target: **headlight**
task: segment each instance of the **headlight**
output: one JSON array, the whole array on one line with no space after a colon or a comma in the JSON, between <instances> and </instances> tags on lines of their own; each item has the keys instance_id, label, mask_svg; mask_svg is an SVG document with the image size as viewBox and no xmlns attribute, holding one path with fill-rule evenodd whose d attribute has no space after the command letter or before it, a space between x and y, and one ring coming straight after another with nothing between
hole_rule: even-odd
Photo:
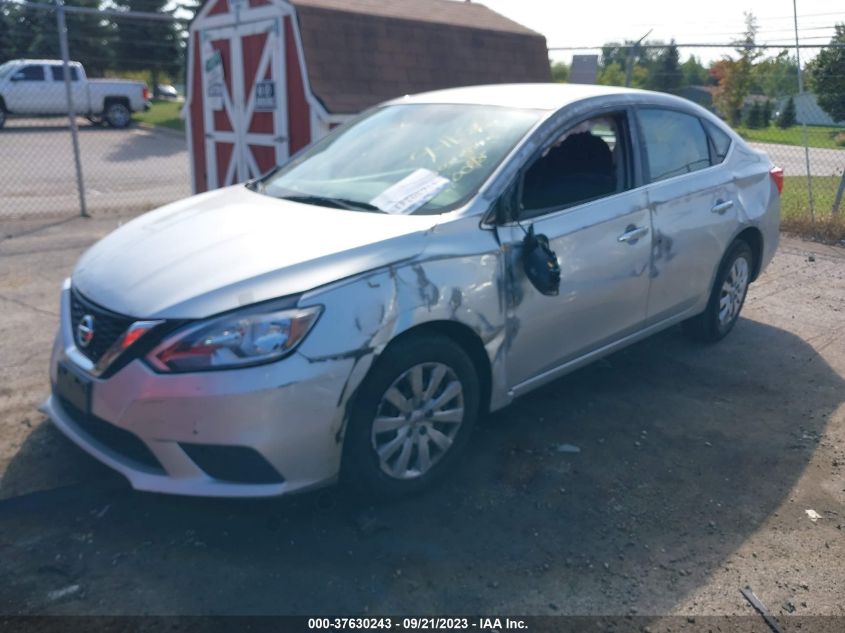
<instances>
[{"instance_id":1,"label":"headlight","mask_svg":"<svg viewBox=\"0 0 845 633\"><path fill-rule=\"evenodd\" d=\"M158 370L170 372L185 372L242 367L275 361L290 353L302 341L316 321L322 310L319 306L268 311L268 306L263 306L234 312L189 326L171 336L149 354L147 360Z\"/></svg>"}]
</instances>

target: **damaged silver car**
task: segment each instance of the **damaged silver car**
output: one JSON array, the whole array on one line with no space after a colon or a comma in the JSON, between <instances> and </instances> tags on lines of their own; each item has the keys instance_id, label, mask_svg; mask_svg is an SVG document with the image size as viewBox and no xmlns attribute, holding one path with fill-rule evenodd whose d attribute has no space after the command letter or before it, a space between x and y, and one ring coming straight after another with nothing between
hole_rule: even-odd
<instances>
[{"instance_id":1,"label":"damaged silver car","mask_svg":"<svg viewBox=\"0 0 845 633\"><path fill-rule=\"evenodd\" d=\"M90 248L62 290L61 321L51 360L52 393L43 408L56 425L87 452L127 477L135 489L191 495L242 496L278 495L341 480L369 494L394 495L417 491L447 473L467 447L477 418L566 373L676 323L700 340L718 341L734 328L749 286L771 260L777 245L782 172L707 111L690 102L664 94L596 86L514 85L455 89L397 99L364 113L260 180L191 197L135 219Z\"/></svg>"}]
</instances>

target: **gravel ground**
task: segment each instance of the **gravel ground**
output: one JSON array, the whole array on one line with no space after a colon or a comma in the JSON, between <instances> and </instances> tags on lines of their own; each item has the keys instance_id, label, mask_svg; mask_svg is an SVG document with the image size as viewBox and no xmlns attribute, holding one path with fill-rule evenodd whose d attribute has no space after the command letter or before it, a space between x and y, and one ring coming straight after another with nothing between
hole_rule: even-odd
<instances>
[{"instance_id":1,"label":"gravel ground","mask_svg":"<svg viewBox=\"0 0 845 633\"><path fill-rule=\"evenodd\" d=\"M766 630L738 590L749 584L775 615L845 615L845 330L845 250L785 238L772 266L752 288L741 320L727 340L711 348L690 343L675 328L546 386L485 420L466 458L448 482L416 498L372 509L357 506L336 489L283 499L244 501L178 498L131 492L122 479L84 455L50 426L33 407L46 396L48 352L57 320L58 287L83 249L117 225L113 219L67 221L29 233L25 224L9 228L0 246L0 492L0 614L488 614L681 616L663 629L686 630L710 616L746 615L749 630ZM562 444L577 446L578 452L560 451Z\"/></svg>"}]
</instances>

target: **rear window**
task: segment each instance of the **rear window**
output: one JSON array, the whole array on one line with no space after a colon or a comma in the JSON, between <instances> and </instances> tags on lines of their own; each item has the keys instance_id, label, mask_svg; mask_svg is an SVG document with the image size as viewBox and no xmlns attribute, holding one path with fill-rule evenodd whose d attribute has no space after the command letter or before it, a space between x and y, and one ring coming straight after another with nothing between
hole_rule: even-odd
<instances>
[{"instance_id":1,"label":"rear window","mask_svg":"<svg viewBox=\"0 0 845 633\"><path fill-rule=\"evenodd\" d=\"M64 81L63 66L50 66L51 70L52 78L55 81ZM78 81L79 77L78 73L78 69L72 66L69 68L72 81Z\"/></svg>"},{"instance_id":2,"label":"rear window","mask_svg":"<svg viewBox=\"0 0 845 633\"><path fill-rule=\"evenodd\" d=\"M701 120L694 116L681 112L656 108L648 108L637 111L647 155L650 181L655 182L707 168L711 165L709 144Z\"/></svg>"}]
</instances>

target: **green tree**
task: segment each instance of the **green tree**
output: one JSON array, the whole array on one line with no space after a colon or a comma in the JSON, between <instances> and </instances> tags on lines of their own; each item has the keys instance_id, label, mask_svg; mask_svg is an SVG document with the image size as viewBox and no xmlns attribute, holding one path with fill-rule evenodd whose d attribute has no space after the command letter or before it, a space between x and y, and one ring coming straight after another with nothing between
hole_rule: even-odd
<instances>
[{"instance_id":1,"label":"green tree","mask_svg":"<svg viewBox=\"0 0 845 633\"><path fill-rule=\"evenodd\" d=\"M600 85L623 86L625 82L625 73L624 71L618 62L614 62L599 72L597 80Z\"/></svg>"},{"instance_id":2,"label":"green tree","mask_svg":"<svg viewBox=\"0 0 845 633\"><path fill-rule=\"evenodd\" d=\"M759 94L763 94L770 97L777 98L798 93L798 66L795 59L787 50L783 50L775 57L759 60L752 69L752 79L751 92Z\"/></svg>"},{"instance_id":3,"label":"green tree","mask_svg":"<svg viewBox=\"0 0 845 633\"><path fill-rule=\"evenodd\" d=\"M763 102L762 110L762 127L767 128L771 125L771 121L773 112L773 105L771 100L767 99Z\"/></svg>"},{"instance_id":4,"label":"green tree","mask_svg":"<svg viewBox=\"0 0 845 633\"><path fill-rule=\"evenodd\" d=\"M153 90L161 81L162 73L171 77L179 76L184 67L185 49L183 39L183 29L177 21L123 17L115 19L117 30L115 68L122 70L142 70L150 72ZM168 0L113 0L119 8L131 11L157 13L163 16L173 16L175 9L165 9L170 4Z\"/></svg>"},{"instance_id":5,"label":"green tree","mask_svg":"<svg viewBox=\"0 0 845 633\"><path fill-rule=\"evenodd\" d=\"M753 129L758 129L763 127L763 110L759 101L755 101L747 111L744 122L746 127Z\"/></svg>"},{"instance_id":6,"label":"green tree","mask_svg":"<svg viewBox=\"0 0 845 633\"><path fill-rule=\"evenodd\" d=\"M819 105L836 121L845 121L845 48L824 47L810 65L809 70L809 78L813 89L817 96ZM831 43L845 47L845 24L837 24Z\"/></svg>"},{"instance_id":7,"label":"green tree","mask_svg":"<svg viewBox=\"0 0 845 633\"><path fill-rule=\"evenodd\" d=\"M719 82L714 98L714 104L721 115L733 125L737 125L741 119L742 108L751 88L751 75L755 60L761 55L760 51L756 46L756 36L758 28L755 17L750 13L745 13L746 28L743 38L736 43L737 60L730 57L724 59L723 75Z\"/></svg>"},{"instance_id":8,"label":"green tree","mask_svg":"<svg viewBox=\"0 0 845 633\"><path fill-rule=\"evenodd\" d=\"M795 105L794 98L790 95L784 107L779 114L777 118L777 126L784 129L794 126L797 121L796 107Z\"/></svg>"},{"instance_id":9,"label":"green tree","mask_svg":"<svg viewBox=\"0 0 845 633\"><path fill-rule=\"evenodd\" d=\"M701 64L700 60L693 55L692 55L681 65L682 79L682 84L688 86L703 85L707 82L708 76L707 69Z\"/></svg>"},{"instance_id":10,"label":"green tree","mask_svg":"<svg viewBox=\"0 0 845 633\"><path fill-rule=\"evenodd\" d=\"M551 71L552 81L558 83L564 83L568 82L570 74L570 67L566 64L562 62L556 62L551 64Z\"/></svg>"},{"instance_id":11,"label":"green tree","mask_svg":"<svg viewBox=\"0 0 845 633\"><path fill-rule=\"evenodd\" d=\"M679 51L673 38L668 46L662 49L650 64L649 73L646 86L650 89L665 92L673 92L678 90L683 84L683 73L680 63Z\"/></svg>"}]
</instances>

